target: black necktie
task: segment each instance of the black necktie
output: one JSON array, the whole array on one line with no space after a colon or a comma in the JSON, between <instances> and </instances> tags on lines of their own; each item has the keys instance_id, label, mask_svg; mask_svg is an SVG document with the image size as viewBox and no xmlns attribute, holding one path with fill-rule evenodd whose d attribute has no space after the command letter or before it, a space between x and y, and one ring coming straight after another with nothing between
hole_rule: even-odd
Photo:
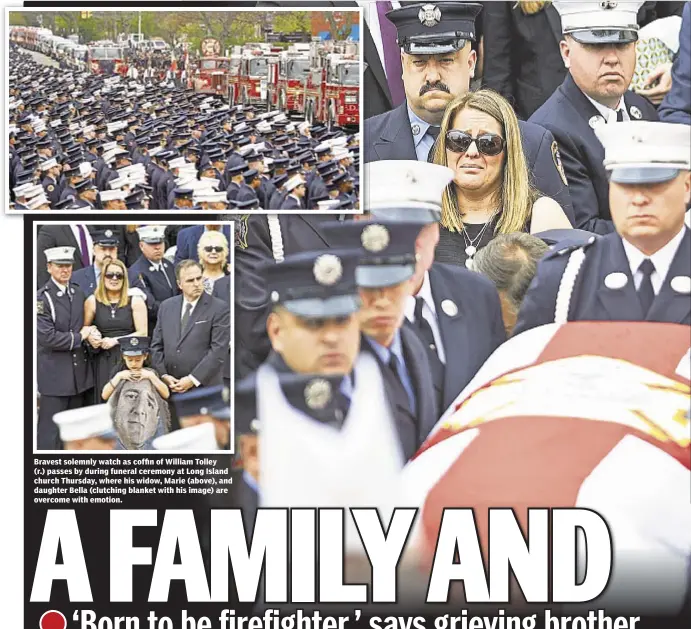
<instances>
[{"instance_id":1,"label":"black necktie","mask_svg":"<svg viewBox=\"0 0 691 629\"><path fill-rule=\"evenodd\" d=\"M181 321L181 334L184 333L190 318L191 313L192 309L192 304L187 302Z\"/></svg>"},{"instance_id":2,"label":"black necktie","mask_svg":"<svg viewBox=\"0 0 691 629\"><path fill-rule=\"evenodd\" d=\"M398 389L398 394L405 403L406 406L413 415L415 411L411 406L411 401L407 391L403 383L400 373L400 362L395 354L391 351L388 363L389 368L395 377L395 384Z\"/></svg>"},{"instance_id":3,"label":"black necktie","mask_svg":"<svg viewBox=\"0 0 691 629\"><path fill-rule=\"evenodd\" d=\"M623 115L623 111L622 109L618 109L616 113L616 121L619 122L623 122L624 120Z\"/></svg>"},{"instance_id":4,"label":"black necktie","mask_svg":"<svg viewBox=\"0 0 691 629\"><path fill-rule=\"evenodd\" d=\"M169 288L173 289L169 278L168 277L166 272L162 263L159 263L159 265L158 269L164 276L165 280L169 287Z\"/></svg>"},{"instance_id":5,"label":"black necktie","mask_svg":"<svg viewBox=\"0 0 691 629\"><path fill-rule=\"evenodd\" d=\"M432 161L437 138L438 138L440 131L440 127L436 126L429 126L426 133L434 138L434 142L428 153L427 161L430 162Z\"/></svg>"},{"instance_id":6,"label":"black necktie","mask_svg":"<svg viewBox=\"0 0 691 629\"><path fill-rule=\"evenodd\" d=\"M415 301L414 320L413 324L425 345L431 368L432 375L435 386L440 394L443 390L444 378L444 366L439 357L432 328L430 324L423 315L424 298L416 296Z\"/></svg>"},{"instance_id":7,"label":"black necktie","mask_svg":"<svg viewBox=\"0 0 691 629\"><path fill-rule=\"evenodd\" d=\"M654 265L650 259L646 257L640 265L638 270L642 273L643 277L637 292L639 297L644 317L646 317L654 300L655 296L654 290L652 285L651 276L655 269Z\"/></svg>"}]
</instances>

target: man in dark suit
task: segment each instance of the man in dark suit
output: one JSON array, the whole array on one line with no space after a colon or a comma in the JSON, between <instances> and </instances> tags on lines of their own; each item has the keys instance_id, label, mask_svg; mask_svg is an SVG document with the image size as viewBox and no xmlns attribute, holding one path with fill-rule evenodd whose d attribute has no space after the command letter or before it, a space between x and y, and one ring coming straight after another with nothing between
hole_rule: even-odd
<instances>
[{"instance_id":1,"label":"man in dark suit","mask_svg":"<svg viewBox=\"0 0 691 629\"><path fill-rule=\"evenodd\" d=\"M50 276L46 267L47 262L44 254L45 250L61 246L73 247L76 251L72 267L74 272L91 264L93 253L93 244L89 229L91 226L83 225L52 224L38 226L38 231L36 239L36 246L37 258L36 262L37 276L37 286L42 286L49 280Z\"/></svg>"},{"instance_id":2,"label":"man in dark suit","mask_svg":"<svg viewBox=\"0 0 691 629\"><path fill-rule=\"evenodd\" d=\"M591 239L586 246L559 245L539 263L537 273L523 302L514 334L548 323L584 320L652 321L691 324L691 235L684 223L685 208L691 200L691 140L687 129L671 123L628 122L615 125L601 125L596 131L605 148L606 163L611 176L609 197L616 232Z\"/></svg>"},{"instance_id":3,"label":"man in dark suit","mask_svg":"<svg viewBox=\"0 0 691 629\"><path fill-rule=\"evenodd\" d=\"M137 260L128 270L128 280L131 287L141 289L146 296L149 329L155 329L158 313L161 303L179 293L173 264L164 258L164 243L166 227L161 225L147 225L138 228L140 256Z\"/></svg>"},{"instance_id":4,"label":"man in dark suit","mask_svg":"<svg viewBox=\"0 0 691 629\"><path fill-rule=\"evenodd\" d=\"M442 193L451 180L453 173L449 168L421 162L414 162L402 169L398 161L382 161L368 166L370 213L373 220L412 222L420 224L420 232L415 243L417 264L412 281L412 293L406 304L406 316L423 341L431 368L439 409L442 413L457 397L492 353L506 338L499 297L495 288L486 278L459 266L434 262L435 248L438 243Z\"/></svg>"},{"instance_id":5,"label":"man in dark suit","mask_svg":"<svg viewBox=\"0 0 691 629\"><path fill-rule=\"evenodd\" d=\"M403 82L407 100L391 111L366 120L364 124L364 144L365 162L384 160L427 160L440 130L440 125L448 103L469 90L470 80L474 75L477 56L470 43L475 37L475 20L482 7L478 3L443 2L443 10L433 4L405 6L386 14L398 30L398 39L402 49ZM560 171L559 151L552 134L537 125L519 122L528 167L540 192L552 198L560 205L571 222L573 217L567 182ZM426 14L425 7L432 7Z\"/></svg>"},{"instance_id":6,"label":"man in dark suit","mask_svg":"<svg viewBox=\"0 0 691 629\"><path fill-rule=\"evenodd\" d=\"M361 252L356 276L362 304L360 312L360 328L363 334L362 350L374 356L381 371L405 459L409 459L423 442L440 416L435 391L433 374L425 345L413 327L405 318L405 307L414 287L412 280L416 265L416 241L422 227L419 222L369 221L333 222L325 228L326 233L338 240L339 246Z\"/></svg>"},{"instance_id":7,"label":"man in dark suit","mask_svg":"<svg viewBox=\"0 0 691 629\"><path fill-rule=\"evenodd\" d=\"M209 295L203 289L202 270L199 264L189 259L180 263L176 269L177 282L182 294L171 298L161 304L151 344L151 357L154 368L162 375L161 379L168 385L173 393L182 393L196 386L209 386L223 383L223 364L229 344L229 311L228 304Z\"/></svg>"},{"instance_id":8,"label":"man in dark suit","mask_svg":"<svg viewBox=\"0 0 691 629\"><path fill-rule=\"evenodd\" d=\"M95 329L91 326L84 326L84 293L70 281L75 248L61 246L45 250L48 271L50 278L37 292L36 312L37 316L37 375L40 398L37 431L37 448L48 450L61 448L58 429L52 419L57 412L80 407L88 403L93 385L93 376L88 354L83 343Z\"/></svg>"},{"instance_id":9,"label":"man in dark suit","mask_svg":"<svg viewBox=\"0 0 691 629\"><path fill-rule=\"evenodd\" d=\"M660 119L665 122L673 122L691 125L691 3L685 2L679 41L680 47L672 68L672 88L661 105L659 111Z\"/></svg>"},{"instance_id":10,"label":"man in dark suit","mask_svg":"<svg viewBox=\"0 0 691 629\"><path fill-rule=\"evenodd\" d=\"M213 287L212 296L227 303L230 311L231 283L231 275L228 274L215 282ZM230 390L230 343L229 346L228 355L224 362L223 375L224 385Z\"/></svg>"},{"instance_id":11,"label":"man in dark suit","mask_svg":"<svg viewBox=\"0 0 691 629\"><path fill-rule=\"evenodd\" d=\"M559 51L559 43L562 39L561 18L551 2L483 2L484 50L483 86L497 91L511 103L520 119L527 120L549 97L562 82L567 72Z\"/></svg>"},{"instance_id":12,"label":"man in dark suit","mask_svg":"<svg viewBox=\"0 0 691 629\"><path fill-rule=\"evenodd\" d=\"M530 121L549 129L557 139L575 213L575 227L601 234L611 233L614 229L608 199L608 183L603 163L604 151L595 134L595 128L600 125L630 120L658 120L656 109L645 98L627 90L635 70L637 33L636 16L640 2L620 3L585 3L553 2L562 17L564 37L560 44L562 56L570 71L562 84L547 101L531 116Z\"/></svg>"},{"instance_id":13,"label":"man in dark suit","mask_svg":"<svg viewBox=\"0 0 691 629\"><path fill-rule=\"evenodd\" d=\"M181 228L177 235L175 259L175 266L181 261L187 259L199 261L198 248L198 242L204 232L209 230L220 231L224 234L230 246L231 242L230 225L197 225Z\"/></svg>"},{"instance_id":14,"label":"man in dark suit","mask_svg":"<svg viewBox=\"0 0 691 629\"><path fill-rule=\"evenodd\" d=\"M80 288L87 298L95 292L104 264L107 259L117 259L119 242L117 234L110 228L103 228L99 226L94 226L91 235L93 242L93 251L94 253L93 264L73 272L71 281Z\"/></svg>"}]
</instances>

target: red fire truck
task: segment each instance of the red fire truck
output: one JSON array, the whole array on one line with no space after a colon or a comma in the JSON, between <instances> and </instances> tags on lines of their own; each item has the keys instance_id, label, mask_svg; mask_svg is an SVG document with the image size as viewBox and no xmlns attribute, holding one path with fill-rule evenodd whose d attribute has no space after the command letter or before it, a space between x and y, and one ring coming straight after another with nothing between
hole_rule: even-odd
<instances>
[{"instance_id":1,"label":"red fire truck","mask_svg":"<svg viewBox=\"0 0 691 629\"><path fill-rule=\"evenodd\" d=\"M112 63L115 72L123 75L127 73L127 64L125 60L125 53L123 48L107 43L102 43L98 42L93 45L89 45L88 54L90 69L93 74L102 74L107 66Z\"/></svg>"},{"instance_id":2,"label":"red fire truck","mask_svg":"<svg viewBox=\"0 0 691 629\"><path fill-rule=\"evenodd\" d=\"M269 72L269 61L276 58L281 48L274 48L267 44L259 43L251 43L243 45L240 61L239 86L239 101L244 105L262 105L266 103Z\"/></svg>"},{"instance_id":3,"label":"red fire truck","mask_svg":"<svg viewBox=\"0 0 691 629\"><path fill-rule=\"evenodd\" d=\"M230 59L226 57L209 56L201 58L198 71L194 74L193 83L195 92L220 95L226 97L229 89L229 77Z\"/></svg>"},{"instance_id":4,"label":"red fire truck","mask_svg":"<svg viewBox=\"0 0 691 629\"><path fill-rule=\"evenodd\" d=\"M310 52L310 67L305 80L300 111L310 123L317 121L331 123L341 126L359 126L359 101L360 65L357 44L349 42L312 42Z\"/></svg>"},{"instance_id":5,"label":"red fire truck","mask_svg":"<svg viewBox=\"0 0 691 629\"><path fill-rule=\"evenodd\" d=\"M270 67L270 73L269 88L272 92L270 98L271 106L287 113L298 112L303 108L302 104L305 78L310 69L310 45L298 43L279 53L278 57Z\"/></svg>"}]
</instances>

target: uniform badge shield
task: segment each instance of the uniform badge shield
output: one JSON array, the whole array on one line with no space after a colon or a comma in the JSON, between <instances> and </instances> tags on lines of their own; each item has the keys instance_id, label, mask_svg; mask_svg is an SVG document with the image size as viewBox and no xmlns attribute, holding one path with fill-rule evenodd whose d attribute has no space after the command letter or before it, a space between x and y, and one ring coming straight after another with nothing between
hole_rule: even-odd
<instances>
[{"instance_id":1,"label":"uniform badge shield","mask_svg":"<svg viewBox=\"0 0 691 629\"><path fill-rule=\"evenodd\" d=\"M565 186L568 186L568 181L566 177L562 162L559 151L557 141L553 141L551 148L552 155L555 166Z\"/></svg>"},{"instance_id":2,"label":"uniform badge shield","mask_svg":"<svg viewBox=\"0 0 691 629\"><path fill-rule=\"evenodd\" d=\"M342 276L343 269L340 258L332 254L325 254L318 257L314 263L313 272L315 280L321 285L326 286L331 286L337 283Z\"/></svg>"},{"instance_id":3,"label":"uniform badge shield","mask_svg":"<svg viewBox=\"0 0 691 629\"><path fill-rule=\"evenodd\" d=\"M248 235L248 223L249 215L242 215L235 220L234 229L234 241L235 247L242 249L246 249L248 245L247 239Z\"/></svg>"},{"instance_id":4,"label":"uniform badge shield","mask_svg":"<svg viewBox=\"0 0 691 629\"><path fill-rule=\"evenodd\" d=\"M641 110L637 107L636 106L632 106L629 111L631 116L637 120L639 120L642 118L642 114Z\"/></svg>"},{"instance_id":5,"label":"uniform badge shield","mask_svg":"<svg viewBox=\"0 0 691 629\"><path fill-rule=\"evenodd\" d=\"M423 25L430 28L436 26L441 20L442 15L440 9L436 5L430 4L424 4L421 8L418 14L418 18Z\"/></svg>"},{"instance_id":6,"label":"uniform badge shield","mask_svg":"<svg viewBox=\"0 0 691 629\"><path fill-rule=\"evenodd\" d=\"M305 388L304 393L306 405L313 410L320 410L325 408L331 399L332 396L330 383L324 379L320 378L311 381Z\"/></svg>"},{"instance_id":7,"label":"uniform badge shield","mask_svg":"<svg viewBox=\"0 0 691 629\"><path fill-rule=\"evenodd\" d=\"M361 237L361 242L363 246L368 252L375 253L381 252L383 250L389 245L390 240L390 236L387 228L382 225L374 224L366 227L363 231Z\"/></svg>"}]
</instances>

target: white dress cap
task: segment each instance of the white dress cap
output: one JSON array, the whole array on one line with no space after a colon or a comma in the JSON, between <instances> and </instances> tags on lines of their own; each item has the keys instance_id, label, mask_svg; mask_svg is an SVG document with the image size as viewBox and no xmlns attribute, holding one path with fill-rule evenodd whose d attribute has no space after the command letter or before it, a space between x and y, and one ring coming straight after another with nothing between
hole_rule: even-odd
<instances>
[{"instance_id":1,"label":"white dress cap","mask_svg":"<svg viewBox=\"0 0 691 629\"><path fill-rule=\"evenodd\" d=\"M61 440L65 442L94 437L115 437L116 435L110 415L110 404L100 404L91 406L69 410L57 413L53 416L53 420L59 429Z\"/></svg>"},{"instance_id":2,"label":"white dress cap","mask_svg":"<svg viewBox=\"0 0 691 629\"><path fill-rule=\"evenodd\" d=\"M180 429L161 436L153 440L152 444L155 450L181 450L201 452L211 451L219 449L215 435L215 428L213 422L205 422L192 427Z\"/></svg>"},{"instance_id":3,"label":"white dress cap","mask_svg":"<svg viewBox=\"0 0 691 629\"><path fill-rule=\"evenodd\" d=\"M70 263L74 261L74 254L75 248L73 247L60 246L47 249L44 252L47 262L58 263Z\"/></svg>"}]
</instances>

